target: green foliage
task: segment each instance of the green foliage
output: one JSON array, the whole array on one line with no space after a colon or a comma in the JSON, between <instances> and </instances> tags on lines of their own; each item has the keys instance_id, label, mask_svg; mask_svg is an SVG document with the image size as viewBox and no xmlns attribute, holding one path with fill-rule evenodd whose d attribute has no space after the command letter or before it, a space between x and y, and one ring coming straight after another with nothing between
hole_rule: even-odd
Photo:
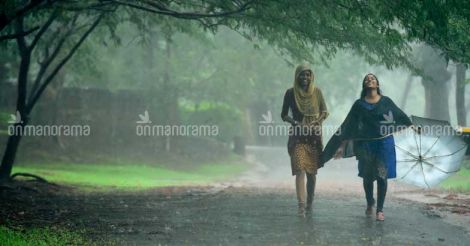
<instances>
[{"instance_id":1,"label":"green foliage","mask_svg":"<svg viewBox=\"0 0 470 246\"><path fill-rule=\"evenodd\" d=\"M188 107L185 108L182 113L182 123L189 125L214 125L218 126L219 130L219 134L217 137L218 140L228 143L232 141L234 136L241 135L243 130L241 129L242 123L242 115L239 109L232 107L228 105L218 104L212 104L208 102L201 102L201 103L190 108Z\"/></svg>"},{"instance_id":2,"label":"green foliage","mask_svg":"<svg viewBox=\"0 0 470 246\"><path fill-rule=\"evenodd\" d=\"M392 1L386 4L382 1L371 1L385 21L392 23L397 23L406 33L407 39L425 43L443 52L446 59L461 63L470 63L470 49L469 51L470 39L469 31L470 29L470 1L466 0L460 1L442 1L435 0L431 1Z\"/></svg>"},{"instance_id":3,"label":"green foliage","mask_svg":"<svg viewBox=\"0 0 470 246\"><path fill-rule=\"evenodd\" d=\"M245 14L240 16L242 31L247 37L267 40L269 44L278 47L283 54L289 54L297 60L319 61L324 62L329 60L339 49L352 49L364 56L372 63L379 63L391 67L402 64L406 64L406 55L409 50L400 33L394 30L393 26L385 22L378 16L374 16L375 10L366 3L342 1L309 1L296 0L279 2L269 1L258 1L253 8ZM235 29L239 27L240 23L234 23L231 27Z\"/></svg>"}]
</instances>

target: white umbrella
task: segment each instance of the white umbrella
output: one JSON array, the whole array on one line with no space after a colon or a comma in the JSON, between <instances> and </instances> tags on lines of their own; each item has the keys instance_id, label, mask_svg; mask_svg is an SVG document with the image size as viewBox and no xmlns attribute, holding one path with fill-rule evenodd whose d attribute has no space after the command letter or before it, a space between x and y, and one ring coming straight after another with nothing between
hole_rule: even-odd
<instances>
[{"instance_id":1,"label":"white umbrella","mask_svg":"<svg viewBox=\"0 0 470 246\"><path fill-rule=\"evenodd\" d=\"M416 127L420 127L421 134L410 128L394 133L395 146L397 161L397 177L402 180L420 187L429 188L435 186L454 173L458 172L465 156L467 145L456 131L452 128L448 122L412 116L412 121Z\"/></svg>"}]
</instances>

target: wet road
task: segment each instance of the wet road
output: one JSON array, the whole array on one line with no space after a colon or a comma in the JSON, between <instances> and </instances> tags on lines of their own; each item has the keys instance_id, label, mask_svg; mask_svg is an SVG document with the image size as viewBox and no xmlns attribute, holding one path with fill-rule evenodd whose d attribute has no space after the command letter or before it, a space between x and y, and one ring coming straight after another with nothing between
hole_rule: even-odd
<instances>
[{"instance_id":1,"label":"wet road","mask_svg":"<svg viewBox=\"0 0 470 246\"><path fill-rule=\"evenodd\" d=\"M137 194L128 195L121 198L116 193L113 198L121 199L126 207L111 203L100 209L105 209L110 218L100 215L101 223L110 223L121 226L107 227L100 233L110 235L124 245L311 245L469 245L470 235L465 229L448 223L438 215L428 210L421 204L397 198L394 194L410 192L416 192L416 188L392 182L385 206L386 221L379 222L364 215L365 204L361 188L361 179L356 176L356 165L354 159L349 159L331 162L319 172L313 215L304 219L297 216L294 180L290 173L289 160L284 148L249 147L248 155L255 163L252 170L236 180L208 187L190 187L171 192L171 196L163 196L161 191L150 192L144 196Z\"/></svg>"}]
</instances>

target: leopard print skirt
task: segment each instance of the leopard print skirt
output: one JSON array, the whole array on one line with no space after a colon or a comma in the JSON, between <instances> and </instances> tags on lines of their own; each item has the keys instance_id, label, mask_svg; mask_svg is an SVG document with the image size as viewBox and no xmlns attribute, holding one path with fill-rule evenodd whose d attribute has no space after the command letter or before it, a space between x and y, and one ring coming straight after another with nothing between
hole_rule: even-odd
<instances>
[{"instance_id":1,"label":"leopard print skirt","mask_svg":"<svg viewBox=\"0 0 470 246\"><path fill-rule=\"evenodd\" d=\"M291 136L288 143L288 150L290 157L291 161L291 165L292 175L295 175L303 171L310 174L316 174L319 166L321 153L323 148L321 138L321 136L314 136L306 138L302 138Z\"/></svg>"}]
</instances>

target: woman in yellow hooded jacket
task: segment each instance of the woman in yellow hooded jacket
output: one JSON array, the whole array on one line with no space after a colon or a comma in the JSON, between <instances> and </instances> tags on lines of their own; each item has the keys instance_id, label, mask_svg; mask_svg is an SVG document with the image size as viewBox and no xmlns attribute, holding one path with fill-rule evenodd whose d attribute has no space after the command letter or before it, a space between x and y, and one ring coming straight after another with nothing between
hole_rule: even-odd
<instances>
[{"instance_id":1,"label":"woman in yellow hooded jacket","mask_svg":"<svg viewBox=\"0 0 470 246\"><path fill-rule=\"evenodd\" d=\"M288 122L292 125L289 132L288 151L291 161L291 165L292 175L296 175L296 189L298 204L298 212L301 217L311 213L312 209L317 169L321 166L320 157L323 147L322 143L321 128L322 123L328 116L327 108L321 91L314 83L314 76L313 72L308 65L303 64L298 66L295 71L295 75L293 87L287 90L284 97L281 116L282 120ZM307 183L305 186L305 177L307 177ZM307 194L307 199L304 198ZM289 114L290 109L291 117Z\"/></svg>"}]
</instances>

